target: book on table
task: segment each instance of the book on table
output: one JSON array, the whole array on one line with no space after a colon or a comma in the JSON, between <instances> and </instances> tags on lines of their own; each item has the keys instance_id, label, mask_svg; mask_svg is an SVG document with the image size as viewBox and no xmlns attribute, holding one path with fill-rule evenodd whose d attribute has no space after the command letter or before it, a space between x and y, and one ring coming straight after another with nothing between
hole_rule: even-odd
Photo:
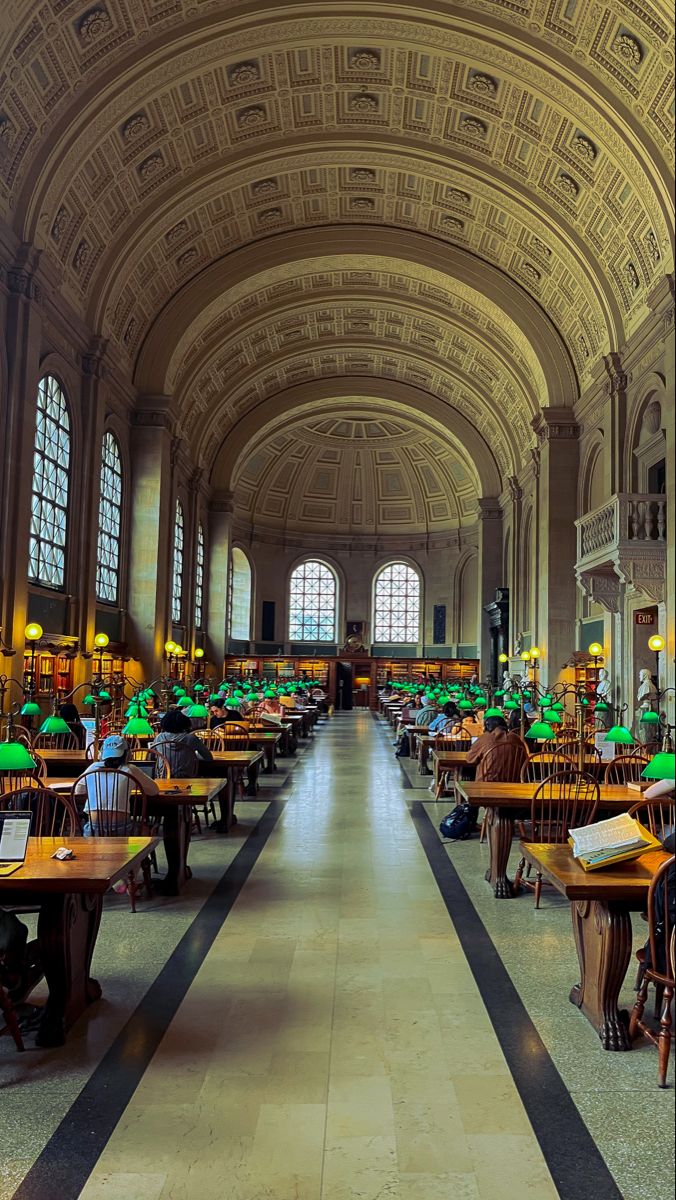
<instances>
[{"instance_id":1,"label":"book on table","mask_svg":"<svg viewBox=\"0 0 676 1200\"><path fill-rule=\"evenodd\" d=\"M661 843L643 826L626 812L586 826L569 830L569 841L575 858L586 872L636 858L647 851L659 847Z\"/></svg>"}]
</instances>

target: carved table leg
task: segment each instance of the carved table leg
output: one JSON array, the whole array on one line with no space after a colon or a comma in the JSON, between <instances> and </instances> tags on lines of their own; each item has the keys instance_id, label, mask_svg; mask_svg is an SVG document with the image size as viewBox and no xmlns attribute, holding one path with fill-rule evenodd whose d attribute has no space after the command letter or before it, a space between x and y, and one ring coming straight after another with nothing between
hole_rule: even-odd
<instances>
[{"instance_id":1,"label":"carved table leg","mask_svg":"<svg viewBox=\"0 0 676 1200\"><path fill-rule=\"evenodd\" d=\"M510 898L514 895L512 883L507 877L507 869L513 834L514 824L512 815L509 811L488 807L488 837L490 856L490 864L485 877L493 886L495 897L499 899Z\"/></svg>"},{"instance_id":2,"label":"carved table leg","mask_svg":"<svg viewBox=\"0 0 676 1200\"><path fill-rule=\"evenodd\" d=\"M604 1049L611 1051L626 1051L632 1049L628 1031L628 1014L618 1009L618 997L630 960L632 937L630 913L617 904L596 901L579 901L570 905L576 946L582 981L571 990L570 999L584 1014L597 1031Z\"/></svg>"},{"instance_id":3,"label":"carved table leg","mask_svg":"<svg viewBox=\"0 0 676 1200\"><path fill-rule=\"evenodd\" d=\"M102 896L60 894L44 898L39 914L37 934L40 960L49 989L49 994L42 1015L36 1041L39 1046L47 1047L63 1045L67 1031L88 1005L101 997L101 987L90 975L91 962L101 917Z\"/></svg>"},{"instance_id":4,"label":"carved table leg","mask_svg":"<svg viewBox=\"0 0 676 1200\"><path fill-rule=\"evenodd\" d=\"M163 833L163 842L167 865L167 873L164 878L155 882L154 887L157 892L166 895L178 895L192 874L187 862L192 817L190 805L168 805L164 810Z\"/></svg>"}]
</instances>

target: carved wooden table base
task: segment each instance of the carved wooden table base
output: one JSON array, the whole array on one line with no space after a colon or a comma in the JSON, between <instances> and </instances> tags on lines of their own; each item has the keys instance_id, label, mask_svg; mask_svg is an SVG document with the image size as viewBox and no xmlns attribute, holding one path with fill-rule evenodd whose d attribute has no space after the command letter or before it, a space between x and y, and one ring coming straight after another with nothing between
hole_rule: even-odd
<instances>
[{"instance_id":1,"label":"carved wooden table base","mask_svg":"<svg viewBox=\"0 0 676 1200\"><path fill-rule=\"evenodd\" d=\"M618 1010L618 997L630 961L632 938L630 912L620 903L582 900L571 903L573 928L582 981L571 990L570 999L585 1015L597 1031L604 1049L611 1051L626 1051L632 1049L628 1033L628 1013Z\"/></svg>"}]
</instances>

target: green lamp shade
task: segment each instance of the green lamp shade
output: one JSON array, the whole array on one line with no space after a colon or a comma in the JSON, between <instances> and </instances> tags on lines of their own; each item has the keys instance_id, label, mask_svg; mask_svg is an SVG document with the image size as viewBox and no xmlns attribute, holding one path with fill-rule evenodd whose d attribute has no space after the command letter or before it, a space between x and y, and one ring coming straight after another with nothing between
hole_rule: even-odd
<instances>
[{"instance_id":1,"label":"green lamp shade","mask_svg":"<svg viewBox=\"0 0 676 1200\"><path fill-rule=\"evenodd\" d=\"M480 708L486 708L488 702L485 696L479 696L481 697L476 697L475 702L475 707Z\"/></svg>"},{"instance_id":2,"label":"green lamp shade","mask_svg":"<svg viewBox=\"0 0 676 1200\"><path fill-rule=\"evenodd\" d=\"M264 692L264 698L268 699L272 698L274 699L276 695L276 693L272 690L269 689Z\"/></svg>"},{"instance_id":3,"label":"green lamp shade","mask_svg":"<svg viewBox=\"0 0 676 1200\"><path fill-rule=\"evenodd\" d=\"M562 718L560 713L552 708L548 708L543 712L542 717L543 721L553 725L562 723Z\"/></svg>"},{"instance_id":4,"label":"green lamp shade","mask_svg":"<svg viewBox=\"0 0 676 1200\"><path fill-rule=\"evenodd\" d=\"M185 715L191 718L204 718L208 717L208 709L204 704L198 703L194 703L190 707L186 707L184 710Z\"/></svg>"},{"instance_id":5,"label":"green lamp shade","mask_svg":"<svg viewBox=\"0 0 676 1200\"><path fill-rule=\"evenodd\" d=\"M498 689L492 694L494 694L494 698L501 697L502 697L506 694L504 689Z\"/></svg>"},{"instance_id":6,"label":"green lamp shade","mask_svg":"<svg viewBox=\"0 0 676 1200\"><path fill-rule=\"evenodd\" d=\"M8 741L0 743L0 771L32 771L36 765L35 761L31 756L26 747L20 743Z\"/></svg>"},{"instance_id":7,"label":"green lamp shade","mask_svg":"<svg viewBox=\"0 0 676 1200\"><path fill-rule=\"evenodd\" d=\"M588 706L589 704L589 699L586 697L582 697L580 700L580 704L583 706Z\"/></svg>"},{"instance_id":8,"label":"green lamp shade","mask_svg":"<svg viewBox=\"0 0 676 1200\"><path fill-rule=\"evenodd\" d=\"M492 717L502 717L502 713L500 709L496 707L490 707L485 711L484 716L485 720Z\"/></svg>"},{"instance_id":9,"label":"green lamp shade","mask_svg":"<svg viewBox=\"0 0 676 1200\"><path fill-rule=\"evenodd\" d=\"M206 688L204 684L199 683L195 683L194 686L193 690L196 692L202 692L206 690Z\"/></svg>"},{"instance_id":10,"label":"green lamp shade","mask_svg":"<svg viewBox=\"0 0 676 1200\"><path fill-rule=\"evenodd\" d=\"M555 739L555 733L550 724L544 721L535 721L526 732L525 736L529 739L536 740L551 740Z\"/></svg>"},{"instance_id":11,"label":"green lamp shade","mask_svg":"<svg viewBox=\"0 0 676 1200\"><path fill-rule=\"evenodd\" d=\"M41 734L54 735L66 733L70 733L71 731L67 723L59 716L52 714L42 724L39 731Z\"/></svg>"},{"instance_id":12,"label":"green lamp shade","mask_svg":"<svg viewBox=\"0 0 676 1200\"><path fill-rule=\"evenodd\" d=\"M594 712L604 712L609 711L609 706L603 702L599 702L595 705ZM659 719L656 714L654 719Z\"/></svg>"},{"instance_id":13,"label":"green lamp shade","mask_svg":"<svg viewBox=\"0 0 676 1200\"><path fill-rule=\"evenodd\" d=\"M532 697L531 693L528 691L523 691L523 696L524 702L528 702L527 703L531 701Z\"/></svg>"},{"instance_id":14,"label":"green lamp shade","mask_svg":"<svg viewBox=\"0 0 676 1200\"><path fill-rule=\"evenodd\" d=\"M659 723L660 719L659 714L653 711L648 710L643 713L640 719L641 723L645 723L654 724Z\"/></svg>"},{"instance_id":15,"label":"green lamp shade","mask_svg":"<svg viewBox=\"0 0 676 1200\"><path fill-rule=\"evenodd\" d=\"M631 733L626 727L619 725L615 725L606 733L604 740L620 744L625 744L630 745L635 743Z\"/></svg>"},{"instance_id":16,"label":"green lamp shade","mask_svg":"<svg viewBox=\"0 0 676 1200\"><path fill-rule=\"evenodd\" d=\"M147 717L147 710L145 706L135 702L129 703L129 705L124 715L129 718L138 717Z\"/></svg>"},{"instance_id":17,"label":"green lamp shade","mask_svg":"<svg viewBox=\"0 0 676 1200\"><path fill-rule=\"evenodd\" d=\"M193 704L193 700L188 696L184 694L177 700L178 707L183 708L191 707Z\"/></svg>"},{"instance_id":18,"label":"green lamp shade","mask_svg":"<svg viewBox=\"0 0 676 1200\"><path fill-rule=\"evenodd\" d=\"M82 703L86 706L90 706L94 705L97 701L99 697L95 697L92 693L88 693L83 699Z\"/></svg>"},{"instance_id":19,"label":"green lamp shade","mask_svg":"<svg viewBox=\"0 0 676 1200\"><path fill-rule=\"evenodd\" d=\"M520 707L519 703L514 700L510 699L504 702L504 708L512 711L518 710Z\"/></svg>"},{"instance_id":20,"label":"green lamp shade","mask_svg":"<svg viewBox=\"0 0 676 1200\"><path fill-rule=\"evenodd\" d=\"M561 701L557 701L551 705L552 711L561 712L564 710L564 705Z\"/></svg>"},{"instance_id":21,"label":"green lamp shade","mask_svg":"<svg viewBox=\"0 0 676 1200\"><path fill-rule=\"evenodd\" d=\"M641 777L646 779L667 780L673 780L676 778L675 771L675 765L676 755L673 753L659 752L650 761L643 770Z\"/></svg>"},{"instance_id":22,"label":"green lamp shade","mask_svg":"<svg viewBox=\"0 0 676 1200\"><path fill-rule=\"evenodd\" d=\"M539 703L542 708L552 708L552 697L549 693L541 697Z\"/></svg>"},{"instance_id":23,"label":"green lamp shade","mask_svg":"<svg viewBox=\"0 0 676 1200\"><path fill-rule=\"evenodd\" d=\"M35 701L27 701L22 707L20 711L20 715L25 716L40 716L41 714L40 706Z\"/></svg>"},{"instance_id":24,"label":"green lamp shade","mask_svg":"<svg viewBox=\"0 0 676 1200\"><path fill-rule=\"evenodd\" d=\"M110 702L111 698L110 693L106 690L100 690L98 697L99 701L104 702Z\"/></svg>"},{"instance_id":25,"label":"green lamp shade","mask_svg":"<svg viewBox=\"0 0 676 1200\"><path fill-rule=\"evenodd\" d=\"M141 717L133 717L128 720L122 731L123 736L149 737L154 735L154 730L147 720Z\"/></svg>"},{"instance_id":26,"label":"green lamp shade","mask_svg":"<svg viewBox=\"0 0 676 1200\"><path fill-rule=\"evenodd\" d=\"M462 699L458 701L458 708L465 711L472 710L473 706L471 702L467 699Z\"/></svg>"},{"instance_id":27,"label":"green lamp shade","mask_svg":"<svg viewBox=\"0 0 676 1200\"><path fill-rule=\"evenodd\" d=\"M218 693L211 693L209 697L209 703L214 704L219 702L220 698Z\"/></svg>"}]
</instances>

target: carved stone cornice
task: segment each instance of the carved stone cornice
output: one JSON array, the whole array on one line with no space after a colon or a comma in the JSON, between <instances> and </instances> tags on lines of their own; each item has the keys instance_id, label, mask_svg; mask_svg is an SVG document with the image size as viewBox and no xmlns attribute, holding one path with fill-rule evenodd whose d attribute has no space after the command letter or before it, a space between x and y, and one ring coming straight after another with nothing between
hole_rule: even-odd
<instances>
[{"instance_id":1,"label":"carved stone cornice","mask_svg":"<svg viewBox=\"0 0 676 1200\"><path fill-rule=\"evenodd\" d=\"M167 395L155 395L145 394L138 397L136 407L132 419L134 425L140 427L147 427L164 430L172 434L175 427L175 416L172 405L172 397Z\"/></svg>"},{"instance_id":2,"label":"carved stone cornice","mask_svg":"<svg viewBox=\"0 0 676 1200\"><path fill-rule=\"evenodd\" d=\"M221 491L215 493L210 500L208 507L210 513L219 513L229 515L234 515L234 493L230 491Z\"/></svg>"},{"instance_id":3,"label":"carved stone cornice","mask_svg":"<svg viewBox=\"0 0 676 1200\"><path fill-rule=\"evenodd\" d=\"M495 497L483 497L478 499L478 518L480 522L491 520L502 520L503 513L499 498Z\"/></svg>"},{"instance_id":4,"label":"carved stone cornice","mask_svg":"<svg viewBox=\"0 0 676 1200\"><path fill-rule=\"evenodd\" d=\"M81 356L81 367L84 374L100 380L105 376L104 360L108 345L108 340L103 338L98 337L93 339L88 351Z\"/></svg>"},{"instance_id":5,"label":"carved stone cornice","mask_svg":"<svg viewBox=\"0 0 676 1200\"><path fill-rule=\"evenodd\" d=\"M553 440L575 440L579 438L580 429L572 409L561 407L552 407L541 410L533 419L531 423L540 444Z\"/></svg>"},{"instance_id":6,"label":"carved stone cornice","mask_svg":"<svg viewBox=\"0 0 676 1200\"><path fill-rule=\"evenodd\" d=\"M592 601L599 604L610 613L619 613L623 602L624 585L614 572L601 572L583 571L577 573L578 584Z\"/></svg>"},{"instance_id":7,"label":"carved stone cornice","mask_svg":"<svg viewBox=\"0 0 676 1200\"><path fill-rule=\"evenodd\" d=\"M511 476L507 479L510 496L512 501L517 502L523 498L523 490L515 476Z\"/></svg>"},{"instance_id":8,"label":"carved stone cornice","mask_svg":"<svg viewBox=\"0 0 676 1200\"><path fill-rule=\"evenodd\" d=\"M608 375L608 379L606 383L606 393L610 396L616 396L620 393L625 392L630 378L624 370L620 356L617 352L613 352L604 357L604 364Z\"/></svg>"}]
</instances>

